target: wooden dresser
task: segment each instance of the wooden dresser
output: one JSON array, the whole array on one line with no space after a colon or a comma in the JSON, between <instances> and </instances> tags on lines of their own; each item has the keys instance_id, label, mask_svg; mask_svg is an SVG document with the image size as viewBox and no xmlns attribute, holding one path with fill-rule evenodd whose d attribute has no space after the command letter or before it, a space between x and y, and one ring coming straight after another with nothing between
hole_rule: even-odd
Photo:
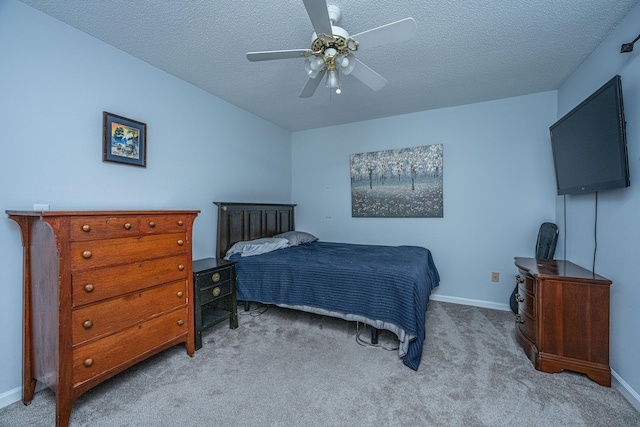
<instances>
[{"instance_id":1,"label":"wooden dresser","mask_svg":"<svg viewBox=\"0 0 640 427\"><path fill-rule=\"evenodd\" d=\"M516 320L516 338L537 370L548 373L560 372L565 369L586 374L591 379L604 386L611 387L611 372L609 364L609 343L610 281L568 261L527 258L515 258L515 264L519 271L516 279L518 286L516 297L518 304L518 314Z\"/></svg>"},{"instance_id":2,"label":"wooden dresser","mask_svg":"<svg viewBox=\"0 0 640 427\"><path fill-rule=\"evenodd\" d=\"M7 211L8 216L20 225L24 250L24 300L23 403L30 404L38 380L56 393L56 426L68 426L73 402L84 392L129 367L178 343L185 343L187 353L192 356L194 352L192 261L192 225L199 211L104 211L32 212Z\"/></svg>"}]
</instances>

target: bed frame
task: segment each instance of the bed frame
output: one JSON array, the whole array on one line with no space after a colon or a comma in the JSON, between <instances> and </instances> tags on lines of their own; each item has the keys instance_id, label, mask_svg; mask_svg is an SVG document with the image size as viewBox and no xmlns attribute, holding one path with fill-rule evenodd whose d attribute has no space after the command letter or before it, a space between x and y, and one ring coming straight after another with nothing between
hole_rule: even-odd
<instances>
[{"instance_id":1,"label":"bed frame","mask_svg":"<svg viewBox=\"0 0 640 427\"><path fill-rule=\"evenodd\" d=\"M216 251L216 257L222 259L230 248L237 242L267 237L272 237L277 234L295 230L294 212L295 204L236 203L232 202L213 202L218 208ZM371 333L371 344L378 344L378 338L379 330L372 326ZM244 309L249 310L249 301L244 301Z\"/></svg>"},{"instance_id":2,"label":"bed frame","mask_svg":"<svg viewBox=\"0 0 640 427\"><path fill-rule=\"evenodd\" d=\"M267 237L272 237L277 234L295 230L294 213L295 204L236 203L214 202L218 207L218 213L216 249L216 257L220 259L224 257L227 251L237 242Z\"/></svg>"}]
</instances>

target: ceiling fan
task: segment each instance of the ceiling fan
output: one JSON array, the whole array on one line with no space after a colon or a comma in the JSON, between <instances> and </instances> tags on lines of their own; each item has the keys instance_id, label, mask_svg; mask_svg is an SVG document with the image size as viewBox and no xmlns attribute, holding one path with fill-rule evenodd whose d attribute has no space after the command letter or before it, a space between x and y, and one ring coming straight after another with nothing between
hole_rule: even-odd
<instances>
[{"instance_id":1,"label":"ceiling fan","mask_svg":"<svg viewBox=\"0 0 640 427\"><path fill-rule=\"evenodd\" d=\"M358 79L374 91L379 90L387 84L386 79L357 59L354 54L360 48L369 48L412 39L417 33L416 25L413 18L408 18L394 22L350 36L346 30L335 25L339 20L342 14L338 6L327 5L325 0L303 0L314 30L311 47L307 49L300 49L254 52L250 52L246 54L248 61L260 61L297 58L305 58L304 68L309 78L300 95L303 98L311 97L314 93L326 74L326 85L337 93L341 93L340 75L352 75Z\"/></svg>"}]
</instances>

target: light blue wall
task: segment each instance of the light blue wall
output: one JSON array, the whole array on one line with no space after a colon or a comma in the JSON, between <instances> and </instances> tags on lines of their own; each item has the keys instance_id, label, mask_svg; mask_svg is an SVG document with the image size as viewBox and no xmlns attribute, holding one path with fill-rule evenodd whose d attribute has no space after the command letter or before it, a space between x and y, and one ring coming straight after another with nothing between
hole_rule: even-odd
<instances>
[{"instance_id":1,"label":"light blue wall","mask_svg":"<svg viewBox=\"0 0 640 427\"><path fill-rule=\"evenodd\" d=\"M194 228L194 257L213 256L216 217L213 200L297 202L297 228L312 231L323 239L347 242L424 245L432 250L443 280L434 298L505 309L513 284L513 256L531 256L539 223L562 218L562 200L556 197L547 127L615 73L623 75L628 126L632 188L600 196L597 272L613 279L611 365L636 400L640 389L640 373L636 361L640 339L633 310L640 288L633 279L632 266L640 246L638 185L640 94L638 53L618 55L619 45L636 37L640 20L640 5L567 82L558 94L551 92L291 134L59 22L15 0L0 0L0 148L0 213L7 209L31 209L34 203L50 203L53 209L201 209ZM350 218L349 154L440 143L444 144L444 219L396 219ZM18 227L6 218L0 221L0 286L4 294L0 302L0 361L0 407L19 399L21 382L22 250ZM101 162L102 114L104 110L148 123L148 167L144 169ZM585 266L591 262L593 198L568 198L568 258ZM497 284L490 281L491 271L501 272L501 281Z\"/></svg>"},{"instance_id":2,"label":"light blue wall","mask_svg":"<svg viewBox=\"0 0 640 427\"><path fill-rule=\"evenodd\" d=\"M548 128L556 118L556 92L546 92L532 95L294 133L292 150L293 202L297 203L296 228L311 231L322 240L380 244L406 244L423 246L431 249L442 280L434 295L437 299L505 309L514 286L513 256L533 256L538 229L541 223L555 220L555 183ZM350 154L424 145L444 144L444 218L352 218L350 192ZM500 283L490 282L493 271L500 273Z\"/></svg>"},{"instance_id":3,"label":"light blue wall","mask_svg":"<svg viewBox=\"0 0 640 427\"><path fill-rule=\"evenodd\" d=\"M627 128L627 140L631 187L598 194L597 249L595 272L612 280L611 295L611 321L610 362L615 376L636 402L640 401L640 366L639 362L640 346L640 333L637 304L640 300L640 285L636 269L640 253L640 43L636 43L633 53L620 54L620 44L632 41L640 30L640 5L637 5L599 47L561 87L558 92L558 109L559 117L565 114L616 74L621 75ZM595 217L595 195L566 196L566 227L561 223L561 236L566 232L567 259L590 269L592 265L595 245L594 235ZM557 197L557 217L560 223L564 216L564 199ZM564 246L562 240L559 244L560 255Z\"/></svg>"},{"instance_id":4,"label":"light blue wall","mask_svg":"<svg viewBox=\"0 0 640 427\"><path fill-rule=\"evenodd\" d=\"M212 201L256 201L289 203L291 199L291 134L147 64L14 0L0 0L0 206L0 288L3 294L0 303L0 407L19 399L21 386L22 246L18 226L4 215L5 209L31 210L34 203L49 203L53 210L150 209L194 209L202 211L194 225L194 258L213 256L215 252L216 214ZM102 111L107 111L147 123L148 151L146 168L102 162Z\"/></svg>"}]
</instances>

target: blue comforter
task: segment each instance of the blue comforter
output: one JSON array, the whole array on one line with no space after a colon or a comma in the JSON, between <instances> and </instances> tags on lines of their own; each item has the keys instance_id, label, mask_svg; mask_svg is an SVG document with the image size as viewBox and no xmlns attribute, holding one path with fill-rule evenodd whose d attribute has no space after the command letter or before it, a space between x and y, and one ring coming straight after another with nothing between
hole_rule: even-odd
<instances>
[{"instance_id":1,"label":"blue comforter","mask_svg":"<svg viewBox=\"0 0 640 427\"><path fill-rule=\"evenodd\" d=\"M403 363L416 371L420 364L425 333L425 315L431 291L439 284L439 275L429 250L413 246L384 246L335 243L318 241L247 258L234 255L231 259L236 261L237 283L237 295L239 300L276 304L305 305L347 314L353 314L392 323L415 337L409 344L408 352L403 358Z\"/></svg>"}]
</instances>

